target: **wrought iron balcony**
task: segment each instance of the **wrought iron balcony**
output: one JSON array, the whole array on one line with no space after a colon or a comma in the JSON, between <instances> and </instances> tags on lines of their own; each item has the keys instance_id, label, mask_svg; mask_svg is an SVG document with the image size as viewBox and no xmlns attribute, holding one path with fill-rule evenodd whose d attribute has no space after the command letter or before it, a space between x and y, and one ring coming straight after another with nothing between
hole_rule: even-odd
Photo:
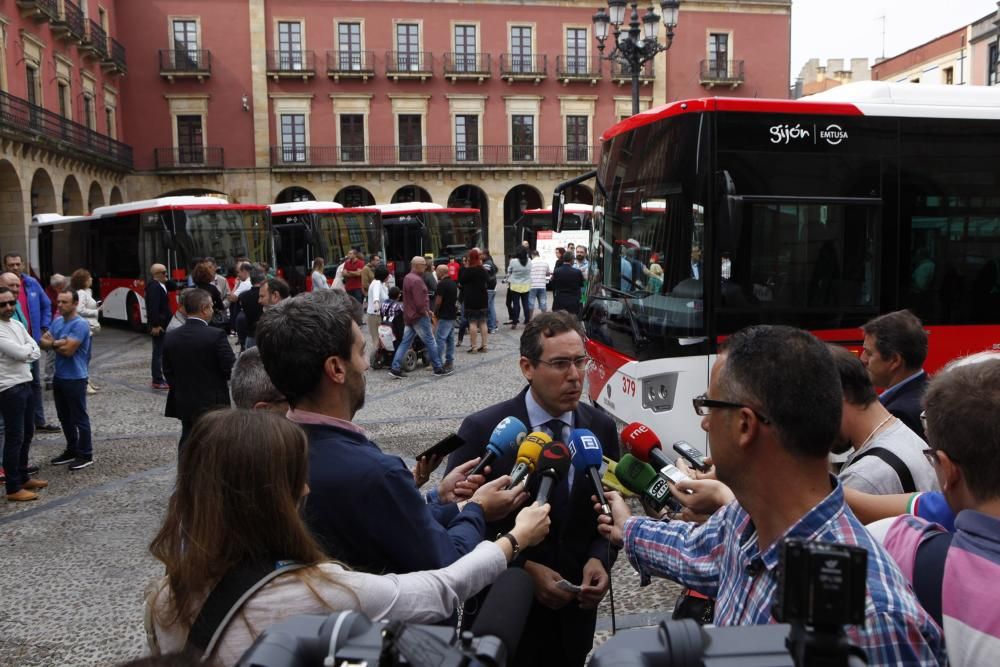
<instances>
[{"instance_id":1,"label":"wrought iron balcony","mask_svg":"<svg viewBox=\"0 0 1000 667\"><path fill-rule=\"evenodd\" d=\"M547 76L547 56L543 54L519 54L503 53L500 57L500 77L509 82L521 80L538 83Z\"/></svg>"},{"instance_id":2,"label":"wrought iron balcony","mask_svg":"<svg viewBox=\"0 0 1000 667\"><path fill-rule=\"evenodd\" d=\"M86 23L80 6L72 0L60 0L58 16L51 21L51 31L60 39L82 43L86 37Z\"/></svg>"},{"instance_id":3,"label":"wrought iron balcony","mask_svg":"<svg viewBox=\"0 0 1000 667\"><path fill-rule=\"evenodd\" d=\"M95 58L100 60L104 60L108 58L108 45L107 34L99 24L93 20L89 20L87 27L87 34L83 42L80 47L80 51L87 57Z\"/></svg>"},{"instance_id":4,"label":"wrought iron balcony","mask_svg":"<svg viewBox=\"0 0 1000 667\"><path fill-rule=\"evenodd\" d=\"M386 54L386 75L396 80L403 79L418 79L422 81L433 76L433 69L434 65L433 54L429 52L389 51Z\"/></svg>"},{"instance_id":5,"label":"wrought iron balcony","mask_svg":"<svg viewBox=\"0 0 1000 667\"><path fill-rule=\"evenodd\" d=\"M156 170L174 170L215 171L224 169L224 149L220 147L189 146L178 148L154 148L154 162Z\"/></svg>"},{"instance_id":6,"label":"wrought iron balcony","mask_svg":"<svg viewBox=\"0 0 1000 667\"><path fill-rule=\"evenodd\" d=\"M165 78L172 82L175 78L197 78L200 82L211 76L212 65L211 60L211 51L181 48L159 50L159 68L160 76Z\"/></svg>"},{"instance_id":7,"label":"wrought iron balcony","mask_svg":"<svg viewBox=\"0 0 1000 667\"><path fill-rule=\"evenodd\" d=\"M710 88L719 85L735 88L745 82L744 67L744 60L702 60L700 66L700 84Z\"/></svg>"},{"instance_id":8,"label":"wrought iron balcony","mask_svg":"<svg viewBox=\"0 0 1000 667\"><path fill-rule=\"evenodd\" d=\"M0 92L0 134L46 148L60 154L73 156L89 162L99 163L117 171L125 172L132 170L133 156L132 148L109 137L98 133L78 123L4 92Z\"/></svg>"},{"instance_id":9,"label":"wrought iron balcony","mask_svg":"<svg viewBox=\"0 0 1000 667\"><path fill-rule=\"evenodd\" d=\"M583 81L595 84L600 80L602 71L602 59L598 56L588 56L558 55L556 65L556 75L559 80L564 83Z\"/></svg>"},{"instance_id":10,"label":"wrought iron balcony","mask_svg":"<svg viewBox=\"0 0 1000 667\"><path fill-rule=\"evenodd\" d=\"M26 18L30 18L40 23L58 18L58 4L57 0L17 0L16 4L19 9L22 16Z\"/></svg>"},{"instance_id":11,"label":"wrought iron balcony","mask_svg":"<svg viewBox=\"0 0 1000 667\"><path fill-rule=\"evenodd\" d=\"M618 62L612 62L612 80L616 83L620 85L631 82L631 72L626 65ZM639 75L640 85L650 85L655 78L654 65L654 60L649 60L642 65Z\"/></svg>"},{"instance_id":12,"label":"wrought iron balcony","mask_svg":"<svg viewBox=\"0 0 1000 667\"><path fill-rule=\"evenodd\" d=\"M445 77L453 81L462 79L483 81L491 77L491 55L487 53L456 53L450 52L444 54L444 62L443 66Z\"/></svg>"},{"instance_id":13,"label":"wrought iron balcony","mask_svg":"<svg viewBox=\"0 0 1000 667\"><path fill-rule=\"evenodd\" d=\"M551 167L594 162L598 153L593 146L585 145L556 146L459 144L455 145L367 145L331 146L289 145L271 147L271 164L273 168L336 168L355 169L361 167L400 167L447 166L461 168L477 167L481 168L515 166L546 166Z\"/></svg>"},{"instance_id":14,"label":"wrought iron balcony","mask_svg":"<svg viewBox=\"0 0 1000 667\"><path fill-rule=\"evenodd\" d=\"M268 50L267 55L267 75L275 79L286 77L290 77L306 79L315 76L315 52L307 50Z\"/></svg>"},{"instance_id":15,"label":"wrought iron balcony","mask_svg":"<svg viewBox=\"0 0 1000 667\"><path fill-rule=\"evenodd\" d=\"M336 81L342 78L352 78L366 81L375 75L374 65L375 60L373 51L348 51L328 50L327 55L327 73L329 77Z\"/></svg>"},{"instance_id":16,"label":"wrought iron balcony","mask_svg":"<svg viewBox=\"0 0 1000 667\"><path fill-rule=\"evenodd\" d=\"M102 68L109 73L123 75L127 73L125 50L123 45L113 38L109 38L110 46L110 54L101 64Z\"/></svg>"}]
</instances>

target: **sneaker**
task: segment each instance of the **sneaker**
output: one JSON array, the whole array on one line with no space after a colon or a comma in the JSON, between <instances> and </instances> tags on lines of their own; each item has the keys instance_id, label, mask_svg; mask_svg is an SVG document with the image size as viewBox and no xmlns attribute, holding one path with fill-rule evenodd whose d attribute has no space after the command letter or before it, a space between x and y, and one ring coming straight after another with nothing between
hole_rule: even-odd
<instances>
[{"instance_id":1,"label":"sneaker","mask_svg":"<svg viewBox=\"0 0 1000 667\"><path fill-rule=\"evenodd\" d=\"M443 368L451 374L454 370L453 362L450 361L445 364Z\"/></svg>"},{"instance_id":2,"label":"sneaker","mask_svg":"<svg viewBox=\"0 0 1000 667\"><path fill-rule=\"evenodd\" d=\"M151 385L152 388L158 390L170 390L170 385L165 382L152 382Z\"/></svg>"},{"instance_id":3,"label":"sneaker","mask_svg":"<svg viewBox=\"0 0 1000 667\"><path fill-rule=\"evenodd\" d=\"M39 471L39 467L37 466L30 466L26 469L26 473L30 476L35 475L37 475ZM2 473L2 469L0 469L0 473Z\"/></svg>"},{"instance_id":4,"label":"sneaker","mask_svg":"<svg viewBox=\"0 0 1000 667\"><path fill-rule=\"evenodd\" d=\"M84 456L80 456L75 458L71 465L70 464L69 469L73 471L80 470L89 466L93 464L93 456L82 457Z\"/></svg>"},{"instance_id":5,"label":"sneaker","mask_svg":"<svg viewBox=\"0 0 1000 667\"><path fill-rule=\"evenodd\" d=\"M489 329L488 332L490 334L495 334L498 332L498 328L491 328L493 329Z\"/></svg>"},{"instance_id":6,"label":"sneaker","mask_svg":"<svg viewBox=\"0 0 1000 667\"><path fill-rule=\"evenodd\" d=\"M53 433L58 433L62 431L61 427L56 425L46 423L48 424L36 425L35 430L36 432Z\"/></svg>"},{"instance_id":7,"label":"sneaker","mask_svg":"<svg viewBox=\"0 0 1000 667\"><path fill-rule=\"evenodd\" d=\"M407 375L403 370L389 369L389 376L394 379L402 379L407 377Z\"/></svg>"},{"instance_id":8,"label":"sneaker","mask_svg":"<svg viewBox=\"0 0 1000 667\"><path fill-rule=\"evenodd\" d=\"M42 489L46 488L49 484L46 480L30 479L22 485L22 488L31 491Z\"/></svg>"},{"instance_id":9,"label":"sneaker","mask_svg":"<svg viewBox=\"0 0 1000 667\"><path fill-rule=\"evenodd\" d=\"M454 370L443 366L442 367L434 370L433 375L437 377L444 377L453 374Z\"/></svg>"},{"instance_id":10,"label":"sneaker","mask_svg":"<svg viewBox=\"0 0 1000 667\"><path fill-rule=\"evenodd\" d=\"M56 466L68 464L73 463L77 458L75 454L69 450L65 450L62 454L50 460L50 464Z\"/></svg>"}]
</instances>

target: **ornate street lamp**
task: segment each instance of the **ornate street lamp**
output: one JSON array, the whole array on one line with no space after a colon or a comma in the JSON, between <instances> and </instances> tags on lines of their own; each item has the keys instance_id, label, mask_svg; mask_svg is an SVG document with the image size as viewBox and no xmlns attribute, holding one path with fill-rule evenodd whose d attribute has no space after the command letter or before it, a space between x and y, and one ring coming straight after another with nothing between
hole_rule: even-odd
<instances>
[{"instance_id":1,"label":"ornate street lamp","mask_svg":"<svg viewBox=\"0 0 1000 667\"><path fill-rule=\"evenodd\" d=\"M640 19L637 1L617 0L608 0L608 12L603 8L598 9L592 18L601 58L618 63L631 75L632 91L632 115L639 113L639 78L642 66L657 54L670 48L678 20L680 0L660 0L662 20L667 32L665 44L658 41L658 29L661 18L651 5ZM614 46L608 55L604 55L605 43L613 27ZM624 24L628 4L632 6L628 24Z\"/></svg>"}]
</instances>

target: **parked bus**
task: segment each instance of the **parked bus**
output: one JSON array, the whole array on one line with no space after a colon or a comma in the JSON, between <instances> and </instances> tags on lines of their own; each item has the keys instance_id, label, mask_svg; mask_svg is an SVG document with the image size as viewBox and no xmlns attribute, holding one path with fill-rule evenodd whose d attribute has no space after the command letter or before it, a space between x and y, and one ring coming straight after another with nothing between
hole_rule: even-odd
<instances>
[{"instance_id":1,"label":"parked bus","mask_svg":"<svg viewBox=\"0 0 1000 667\"><path fill-rule=\"evenodd\" d=\"M551 208L525 210L512 227L512 240L508 245L508 254L516 251L523 241L527 241L531 250L539 250L541 258L549 264L550 269L554 269L556 256L555 249L559 247L565 248L569 242L589 249L591 241L593 206L579 203L567 203L562 205L562 218L559 231L554 228Z\"/></svg>"},{"instance_id":2,"label":"parked bus","mask_svg":"<svg viewBox=\"0 0 1000 667\"><path fill-rule=\"evenodd\" d=\"M590 399L620 422L643 421L662 436L708 447L690 400L705 391L719 342L740 328L759 322L807 328L820 338L858 351L862 342L861 325L877 315L903 308L914 310L929 331L930 351L925 367L931 373L952 358L983 349L1000 349L1000 98L995 88L873 83L847 85L798 101L720 98L681 100L620 122L605 133L597 179L590 289L583 315L594 362L588 374Z\"/></svg>"},{"instance_id":3,"label":"parked bus","mask_svg":"<svg viewBox=\"0 0 1000 667\"><path fill-rule=\"evenodd\" d=\"M47 214L33 217L29 256L44 285L55 272L68 275L77 268L86 268L93 275L95 299L103 300L102 318L126 321L136 330L143 330L146 321L144 289L150 265L157 262L165 264L173 280L186 281L194 259L209 256L214 258L222 273L235 265L237 257L245 257L255 262L274 263L267 221L267 208L263 206L232 204L221 198L184 196L146 200L96 208L91 215L70 217Z\"/></svg>"},{"instance_id":4,"label":"parked bus","mask_svg":"<svg viewBox=\"0 0 1000 667\"><path fill-rule=\"evenodd\" d=\"M333 278L337 267L344 260L350 248L358 248L366 260L374 253L384 254L383 235L378 210L374 208L346 208L336 202L320 201L302 201L269 206L274 237L278 272L289 284L293 294L311 290L312 260L317 257L324 258L328 277Z\"/></svg>"},{"instance_id":5,"label":"parked bus","mask_svg":"<svg viewBox=\"0 0 1000 667\"><path fill-rule=\"evenodd\" d=\"M447 208L437 204L421 202L376 205L381 213L381 220L385 235L385 248L387 264L398 285L402 285L402 281L409 268L410 260L417 255L432 256L433 265L448 261L449 257L460 259L473 247L484 248L485 233L478 208Z\"/></svg>"}]
</instances>

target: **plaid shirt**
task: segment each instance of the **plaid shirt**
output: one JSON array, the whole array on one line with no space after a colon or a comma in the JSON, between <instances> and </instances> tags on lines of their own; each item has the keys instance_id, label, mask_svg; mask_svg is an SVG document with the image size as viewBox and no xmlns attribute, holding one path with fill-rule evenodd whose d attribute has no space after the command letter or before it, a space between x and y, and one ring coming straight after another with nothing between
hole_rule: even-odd
<instances>
[{"instance_id":1,"label":"plaid shirt","mask_svg":"<svg viewBox=\"0 0 1000 667\"><path fill-rule=\"evenodd\" d=\"M850 640L867 652L869 665L947 665L940 629L919 605L898 568L880 545L876 543L845 504L841 485L832 477L833 491L763 552L759 550L755 527L746 511L736 501L721 509L702 525L680 522L662 522L646 518L632 517L624 527L624 544L629 561L640 574L642 585L647 585L652 575L671 579L716 600L715 624L721 626L775 623L772 612L777 584L777 567L782 540L787 537L862 546L869 552L865 627L849 626L845 630Z\"/></svg>"}]
</instances>

